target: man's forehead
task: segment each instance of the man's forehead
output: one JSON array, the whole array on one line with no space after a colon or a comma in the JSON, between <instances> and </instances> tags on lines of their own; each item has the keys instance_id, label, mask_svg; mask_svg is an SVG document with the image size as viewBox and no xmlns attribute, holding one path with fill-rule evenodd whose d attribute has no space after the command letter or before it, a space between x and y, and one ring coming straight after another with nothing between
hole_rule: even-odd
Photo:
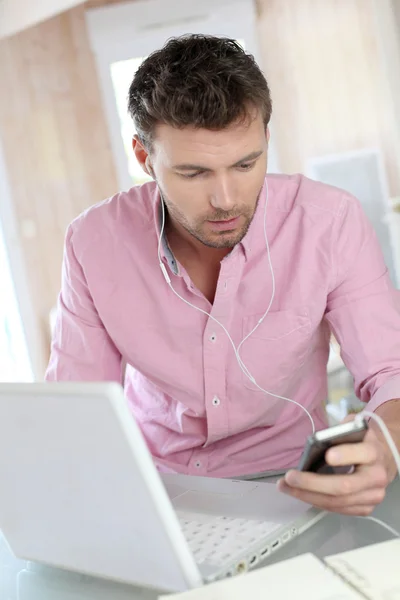
<instances>
[{"instance_id":1,"label":"man's forehead","mask_svg":"<svg viewBox=\"0 0 400 600\"><path fill-rule=\"evenodd\" d=\"M189 163L197 164L196 157L201 158L203 162L210 160L219 160L224 161L228 164L233 164L246 156L260 151L265 144L266 134L261 118L260 122L253 120L249 123L235 124L220 130L213 130L190 127L178 128L165 124L158 125L156 129L153 144L153 149L168 166Z\"/></svg>"}]
</instances>

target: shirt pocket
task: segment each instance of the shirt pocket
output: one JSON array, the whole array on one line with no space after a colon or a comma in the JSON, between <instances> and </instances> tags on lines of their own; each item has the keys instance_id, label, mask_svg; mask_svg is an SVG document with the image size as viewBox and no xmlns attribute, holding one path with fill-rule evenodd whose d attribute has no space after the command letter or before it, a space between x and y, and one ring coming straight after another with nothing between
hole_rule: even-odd
<instances>
[{"instance_id":1,"label":"shirt pocket","mask_svg":"<svg viewBox=\"0 0 400 600\"><path fill-rule=\"evenodd\" d=\"M259 386L274 394L283 395L289 390L297 379L310 351L311 323L306 308L295 308L280 311L270 312L257 328L243 344L240 350L240 356L243 362ZM262 317L264 313L243 317L243 339L247 336L254 328ZM242 380L245 387L250 390L262 393L252 381L242 372Z\"/></svg>"}]
</instances>

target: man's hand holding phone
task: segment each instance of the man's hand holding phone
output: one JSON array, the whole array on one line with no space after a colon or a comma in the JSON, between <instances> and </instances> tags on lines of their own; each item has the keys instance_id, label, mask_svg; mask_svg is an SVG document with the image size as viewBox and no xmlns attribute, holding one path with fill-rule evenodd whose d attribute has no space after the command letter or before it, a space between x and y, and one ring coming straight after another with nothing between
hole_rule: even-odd
<instances>
[{"instance_id":1,"label":"man's hand holding phone","mask_svg":"<svg viewBox=\"0 0 400 600\"><path fill-rule=\"evenodd\" d=\"M354 441L354 436L350 443L346 443L346 436L342 437L344 443L327 444L327 450L323 452L325 463L332 468L355 466L351 473L339 474L324 474L325 469L318 468L318 459L314 451L314 465L311 459L315 445L309 442L301 461L306 468L312 468L316 466L321 472L290 470L278 483L279 490L312 505L322 509L347 515L368 516L384 498L387 486L390 481L387 464L387 456L383 444L371 427L360 437L361 441Z\"/></svg>"}]
</instances>

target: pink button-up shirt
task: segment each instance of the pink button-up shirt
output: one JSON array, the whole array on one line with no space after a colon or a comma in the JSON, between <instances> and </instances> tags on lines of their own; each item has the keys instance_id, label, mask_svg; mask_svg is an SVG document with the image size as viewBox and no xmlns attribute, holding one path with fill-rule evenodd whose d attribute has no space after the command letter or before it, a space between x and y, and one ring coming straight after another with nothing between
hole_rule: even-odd
<instances>
[{"instance_id":1,"label":"pink button-up shirt","mask_svg":"<svg viewBox=\"0 0 400 600\"><path fill-rule=\"evenodd\" d=\"M150 183L119 194L87 210L68 227L57 321L47 379L80 381L121 380L125 363L125 395L159 469L192 474L229 477L296 465L312 426L307 416L298 406L261 392L240 369L227 336L215 321L181 301L169 288L161 272L157 255L160 200L156 184ZM343 359L354 376L356 392L372 411L387 400L400 397L400 295L392 286L374 233L358 202L345 192L300 176L268 175L267 232L277 289L269 314L241 348L240 356L259 385L274 394L295 400L308 409L318 429L326 426L327 366L331 331L341 345ZM175 290L190 303L211 314L227 328L236 346L255 326L270 302L272 282L263 232L265 185L254 218L245 237L222 262L214 303L210 304L173 256L164 238L161 255Z\"/></svg>"}]
</instances>

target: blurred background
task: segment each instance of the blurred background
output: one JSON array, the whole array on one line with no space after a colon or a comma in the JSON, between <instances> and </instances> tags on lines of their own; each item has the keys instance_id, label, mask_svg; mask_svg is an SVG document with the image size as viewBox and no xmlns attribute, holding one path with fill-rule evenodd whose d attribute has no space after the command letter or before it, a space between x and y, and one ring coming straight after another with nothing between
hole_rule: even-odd
<instances>
[{"instance_id":1,"label":"blurred background","mask_svg":"<svg viewBox=\"0 0 400 600\"><path fill-rule=\"evenodd\" d=\"M172 36L198 32L233 37L255 56L269 80L274 104L269 170L273 172L302 173L348 190L360 199L377 232L393 282L400 287L400 119L396 116L400 107L400 0L89 0L85 2L70 0L0 0L0 381L28 381L42 378L49 355L51 325L60 285L60 271L65 230L71 220L90 205L145 180L129 149L134 128L126 110L127 89L141 60ZM337 404L343 398L351 398L352 379L343 364L333 339L329 371L330 400Z\"/></svg>"}]
</instances>

